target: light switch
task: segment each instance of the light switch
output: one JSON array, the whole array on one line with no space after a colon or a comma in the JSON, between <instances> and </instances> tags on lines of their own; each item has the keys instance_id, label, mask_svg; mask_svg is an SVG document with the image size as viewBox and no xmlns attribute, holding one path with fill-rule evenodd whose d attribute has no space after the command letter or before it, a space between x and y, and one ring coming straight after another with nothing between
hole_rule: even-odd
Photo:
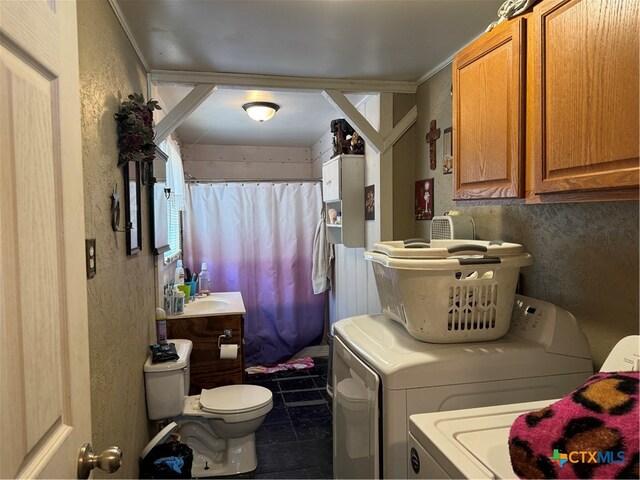
<instances>
[{"instance_id":1,"label":"light switch","mask_svg":"<svg viewBox=\"0 0 640 480\"><path fill-rule=\"evenodd\" d=\"M86 239L85 242L86 262L87 278L93 278L96 273L96 239Z\"/></svg>"}]
</instances>

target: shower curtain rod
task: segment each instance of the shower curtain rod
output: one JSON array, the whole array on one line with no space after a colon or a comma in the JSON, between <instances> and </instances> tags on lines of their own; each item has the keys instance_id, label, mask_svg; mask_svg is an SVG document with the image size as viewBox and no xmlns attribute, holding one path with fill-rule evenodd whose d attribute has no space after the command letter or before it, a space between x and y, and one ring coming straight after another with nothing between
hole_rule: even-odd
<instances>
[{"instance_id":1,"label":"shower curtain rod","mask_svg":"<svg viewBox=\"0 0 640 480\"><path fill-rule=\"evenodd\" d=\"M306 178L292 178L270 179L210 179L190 178L185 180L185 183L255 183L313 183L322 182L321 178L312 179Z\"/></svg>"}]
</instances>

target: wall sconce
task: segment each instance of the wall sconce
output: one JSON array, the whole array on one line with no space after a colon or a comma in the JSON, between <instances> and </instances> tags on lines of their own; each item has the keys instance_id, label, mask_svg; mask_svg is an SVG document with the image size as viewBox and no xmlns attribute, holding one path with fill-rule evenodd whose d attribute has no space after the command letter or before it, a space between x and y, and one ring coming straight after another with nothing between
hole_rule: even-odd
<instances>
[{"instance_id":1,"label":"wall sconce","mask_svg":"<svg viewBox=\"0 0 640 480\"><path fill-rule=\"evenodd\" d=\"M259 122L263 122L268 120L272 118L277 111L279 110L280 106L274 103L268 102L251 102L243 105L242 107L246 112L250 118Z\"/></svg>"}]
</instances>

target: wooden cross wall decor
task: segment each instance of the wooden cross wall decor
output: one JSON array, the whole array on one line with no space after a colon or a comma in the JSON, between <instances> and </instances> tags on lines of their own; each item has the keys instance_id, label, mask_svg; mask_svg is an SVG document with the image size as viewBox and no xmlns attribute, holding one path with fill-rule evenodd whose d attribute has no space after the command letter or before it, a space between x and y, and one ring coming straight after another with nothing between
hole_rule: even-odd
<instances>
[{"instance_id":1,"label":"wooden cross wall decor","mask_svg":"<svg viewBox=\"0 0 640 480\"><path fill-rule=\"evenodd\" d=\"M430 121L430 130L426 136L426 143L428 143L430 148L430 169L435 171L436 167L436 140L440 138L441 132L440 128L436 128L436 119Z\"/></svg>"}]
</instances>

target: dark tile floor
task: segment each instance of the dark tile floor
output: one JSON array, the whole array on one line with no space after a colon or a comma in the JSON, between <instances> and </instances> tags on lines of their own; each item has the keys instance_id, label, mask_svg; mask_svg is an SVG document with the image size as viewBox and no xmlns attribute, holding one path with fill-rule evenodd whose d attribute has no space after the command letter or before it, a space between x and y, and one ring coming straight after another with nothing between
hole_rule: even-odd
<instances>
[{"instance_id":1,"label":"dark tile floor","mask_svg":"<svg viewBox=\"0 0 640 480\"><path fill-rule=\"evenodd\" d=\"M271 374L246 375L244 382L263 386L273 391L274 407L256 433L256 446L258 458L258 469L243 478L268 479L303 479L332 478L332 422L331 399L326 390L328 358L318 356L314 361L315 366L310 369L278 372Z\"/></svg>"}]
</instances>

